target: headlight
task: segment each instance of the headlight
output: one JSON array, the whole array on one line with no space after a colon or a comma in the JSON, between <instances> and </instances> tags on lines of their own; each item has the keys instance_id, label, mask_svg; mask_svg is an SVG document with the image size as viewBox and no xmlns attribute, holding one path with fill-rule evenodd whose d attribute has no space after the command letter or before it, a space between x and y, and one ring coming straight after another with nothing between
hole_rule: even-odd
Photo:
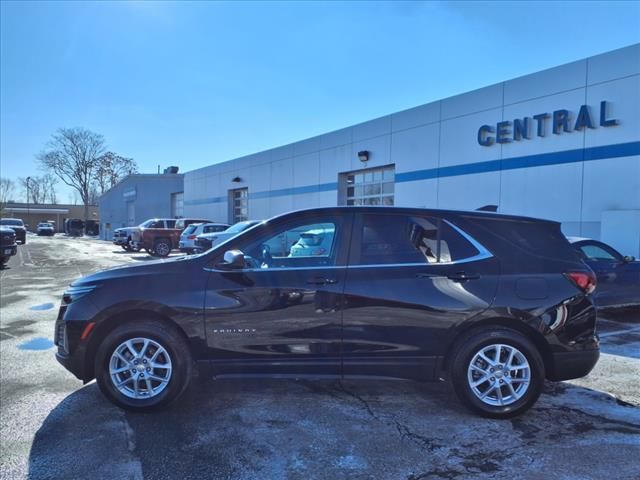
<instances>
[{"instance_id":1,"label":"headlight","mask_svg":"<svg viewBox=\"0 0 640 480\"><path fill-rule=\"evenodd\" d=\"M96 285L82 285L80 286L71 286L64 292L63 297L63 304L69 304L84 296L96 289Z\"/></svg>"}]
</instances>

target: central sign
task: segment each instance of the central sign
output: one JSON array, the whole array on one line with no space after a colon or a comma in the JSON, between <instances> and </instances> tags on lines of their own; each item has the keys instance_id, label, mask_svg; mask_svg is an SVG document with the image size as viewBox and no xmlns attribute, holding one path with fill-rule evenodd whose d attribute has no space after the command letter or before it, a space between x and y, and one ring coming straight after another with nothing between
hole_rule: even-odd
<instances>
[{"instance_id":1,"label":"central sign","mask_svg":"<svg viewBox=\"0 0 640 480\"><path fill-rule=\"evenodd\" d=\"M540 113L530 117L518 118L511 121L500 121L495 126L489 125L483 125L478 129L477 140L479 145L488 147L496 143L502 144L525 139L531 139L531 127L535 121L536 136L542 137L546 136L548 120L551 119L552 133L558 135L564 132L580 131L586 128L596 129L589 105L582 105L573 123L571 113L565 109L557 110L552 113ZM600 127L610 127L619 124L618 120L607 117L607 101L600 101L599 123Z\"/></svg>"}]
</instances>

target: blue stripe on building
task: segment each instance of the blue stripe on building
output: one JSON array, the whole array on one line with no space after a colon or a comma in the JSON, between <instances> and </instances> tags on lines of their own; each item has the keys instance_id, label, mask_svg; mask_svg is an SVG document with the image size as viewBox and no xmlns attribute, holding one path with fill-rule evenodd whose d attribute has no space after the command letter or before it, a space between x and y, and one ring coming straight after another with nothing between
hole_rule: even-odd
<instances>
[{"instance_id":1,"label":"blue stripe on building","mask_svg":"<svg viewBox=\"0 0 640 480\"><path fill-rule=\"evenodd\" d=\"M640 141L556 152L471 163L399 173L395 174L395 181L399 183L429 179L440 178L517 169L573 163L579 162L640 155ZM249 192L249 199L257 199L337 190L338 182L331 182L322 184L258 192ZM185 205L199 205L226 202L227 196L221 196L202 199L185 201Z\"/></svg>"}]
</instances>

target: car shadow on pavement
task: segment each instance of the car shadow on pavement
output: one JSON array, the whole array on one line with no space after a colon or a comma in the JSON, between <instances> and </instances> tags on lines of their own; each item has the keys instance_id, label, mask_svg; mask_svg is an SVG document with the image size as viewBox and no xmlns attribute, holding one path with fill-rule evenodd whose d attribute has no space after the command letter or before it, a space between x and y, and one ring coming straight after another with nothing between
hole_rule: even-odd
<instances>
[{"instance_id":1,"label":"car shadow on pavement","mask_svg":"<svg viewBox=\"0 0 640 480\"><path fill-rule=\"evenodd\" d=\"M552 470L577 478L604 478L615 464L616 478L636 478L630 458L637 458L640 446L640 409L601 392L564 383L548 383L538 403L528 413L510 420L499 421L472 416L456 401L448 385L440 383L424 384L406 381L252 380L196 381L174 406L157 412L141 414L123 412L103 398L94 382L69 395L50 413L34 437L29 458L29 479L37 480L48 478L181 478L324 478L455 478L459 477L490 478L497 476L520 477L524 467L530 472Z\"/></svg>"}]
</instances>

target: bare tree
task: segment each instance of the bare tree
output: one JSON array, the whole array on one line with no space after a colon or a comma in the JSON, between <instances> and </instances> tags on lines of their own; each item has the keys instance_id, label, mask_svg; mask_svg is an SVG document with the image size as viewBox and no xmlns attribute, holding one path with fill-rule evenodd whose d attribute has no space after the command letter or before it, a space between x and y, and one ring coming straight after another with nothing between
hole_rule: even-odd
<instances>
[{"instance_id":1,"label":"bare tree","mask_svg":"<svg viewBox=\"0 0 640 480\"><path fill-rule=\"evenodd\" d=\"M5 204L12 200L13 200L13 196L15 192L15 182L11 179L3 177L0 177L0 211L4 208Z\"/></svg>"},{"instance_id":2,"label":"bare tree","mask_svg":"<svg viewBox=\"0 0 640 480\"><path fill-rule=\"evenodd\" d=\"M38 156L41 167L57 176L64 183L77 191L84 206L84 220L89 220L89 211L91 187L95 180L96 173L99 163L99 159L105 151L105 144L103 136L82 128L61 128L54 134L44 150Z\"/></svg>"},{"instance_id":3,"label":"bare tree","mask_svg":"<svg viewBox=\"0 0 640 480\"><path fill-rule=\"evenodd\" d=\"M136 162L133 159L124 157L111 152L107 152L98 159L98 166L96 172L97 193L100 195L117 184L123 178L138 171Z\"/></svg>"},{"instance_id":4,"label":"bare tree","mask_svg":"<svg viewBox=\"0 0 640 480\"><path fill-rule=\"evenodd\" d=\"M57 197L56 186L58 182L57 178L52 174L48 173L38 178L41 184L42 192L44 203L57 204Z\"/></svg>"},{"instance_id":5,"label":"bare tree","mask_svg":"<svg viewBox=\"0 0 640 480\"><path fill-rule=\"evenodd\" d=\"M18 181L21 187L23 193L23 197L25 198L27 203L31 203L36 204L45 203L44 200L41 178L33 176L31 177L19 177Z\"/></svg>"}]
</instances>

